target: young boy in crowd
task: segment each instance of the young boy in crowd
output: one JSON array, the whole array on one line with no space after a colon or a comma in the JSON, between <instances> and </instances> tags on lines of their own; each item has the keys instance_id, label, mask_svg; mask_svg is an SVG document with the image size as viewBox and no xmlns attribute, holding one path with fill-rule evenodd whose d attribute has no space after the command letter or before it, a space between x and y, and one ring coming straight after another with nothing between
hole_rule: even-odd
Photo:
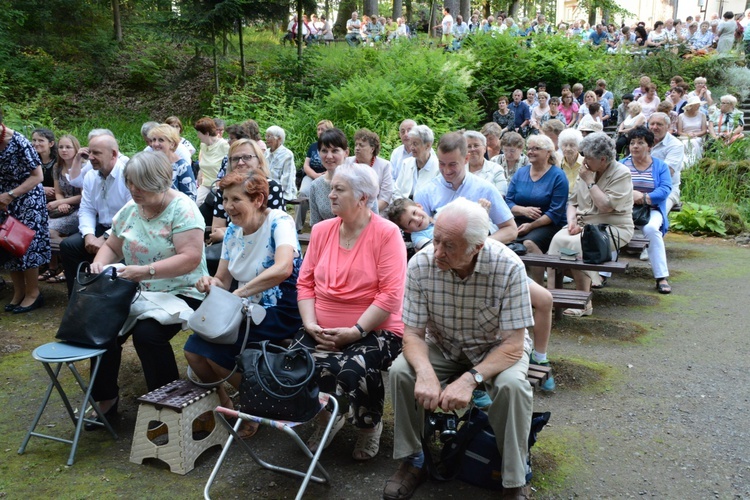
<instances>
[{"instance_id":1,"label":"young boy in crowd","mask_svg":"<svg viewBox=\"0 0 750 500\"><path fill-rule=\"evenodd\" d=\"M387 210L387 218L405 232L411 235L411 241L418 252L433 240L434 222L423 209L421 205L408 198L401 198L394 201Z\"/></svg>"}]
</instances>

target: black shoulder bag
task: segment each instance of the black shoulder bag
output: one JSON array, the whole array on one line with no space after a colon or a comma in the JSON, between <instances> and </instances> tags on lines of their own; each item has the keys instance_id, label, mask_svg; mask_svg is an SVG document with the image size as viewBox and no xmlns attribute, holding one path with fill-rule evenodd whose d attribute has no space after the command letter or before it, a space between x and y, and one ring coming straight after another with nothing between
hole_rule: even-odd
<instances>
[{"instance_id":1,"label":"black shoulder bag","mask_svg":"<svg viewBox=\"0 0 750 500\"><path fill-rule=\"evenodd\" d=\"M129 316L131 305L135 300L140 287L138 283L118 277L116 269L112 267L99 274L91 275L88 261L79 264L71 297L56 335L57 339L88 347L102 348L107 346L116 339L121 329Z\"/></svg>"},{"instance_id":2,"label":"black shoulder bag","mask_svg":"<svg viewBox=\"0 0 750 500\"><path fill-rule=\"evenodd\" d=\"M615 241L611 228L608 224L586 224L581 235L582 259L584 263L593 264L602 264L612 260L611 253L610 237ZM617 254L615 261L619 258L620 241L618 232L617 243L615 246Z\"/></svg>"}]
</instances>

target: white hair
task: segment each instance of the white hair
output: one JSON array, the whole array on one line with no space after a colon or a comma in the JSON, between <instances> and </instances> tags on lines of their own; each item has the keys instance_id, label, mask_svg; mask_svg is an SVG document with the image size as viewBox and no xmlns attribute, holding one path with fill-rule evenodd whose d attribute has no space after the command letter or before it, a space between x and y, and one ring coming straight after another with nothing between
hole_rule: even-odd
<instances>
[{"instance_id":1,"label":"white hair","mask_svg":"<svg viewBox=\"0 0 750 500\"><path fill-rule=\"evenodd\" d=\"M428 126L424 125L414 125L409 131L407 137L419 139L424 145L432 145L434 142L434 133Z\"/></svg>"},{"instance_id":2,"label":"white hair","mask_svg":"<svg viewBox=\"0 0 750 500\"><path fill-rule=\"evenodd\" d=\"M558 139L558 145L561 147L566 144L574 144L578 150L580 148L580 144L583 138L582 134L579 130L571 128L566 128L559 134Z\"/></svg>"},{"instance_id":3,"label":"white hair","mask_svg":"<svg viewBox=\"0 0 750 500\"><path fill-rule=\"evenodd\" d=\"M438 213L438 217L449 216L459 217L466 220L466 227L464 231L464 238L468 245L467 253L470 253L485 242L488 237L491 225L488 213L484 208L477 203L462 197L460 197L444 206Z\"/></svg>"},{"instance_id":4,"label":"white hair","mask_svg":"<svg viewBox=\"0 0 750 500\"><path fill-rule=\"evenodd\" d=\"M276 138L280 138L282 145L285 141L285 133L284 129L278 126L273 125L266 129L266 134Z\"/></svg>"},{"instance_id":5,"label":"white hair","mask_svg":"<svg viewBox=\"0 0 750 500\"><path fill-rule=\"evenodd\" d=\"M377 176L372 168L368 165L357 163L351 164L344 164L337 167L334 174L334 178L338 177L350 186L356 199L358 199L364 196L368 205L370 201L375 200L379 192L379 184Z\"/></svg>"},{"instance_id":6,"label":"white hair","mask_svg":"<svg viewBox=\"0 0 750 500\"><path fill-rule=\"evenodd\" d=\"M107 135L113 137L114 137L114 135L112 131L108 129L104 128L96 128L98 129L93 129L89 132L88 137L89 142L92 138L103 135Z\"/></svg>"},{"instance_id":7,"label":"white hair","mask_svg":"<svg viewBox=\"0 0 750 500\"><path fill-rule=\"evenodd\" d=\"M471 139L475 139L479 141L483 145L481 146L486 147L486 137L481 133L476 131L470 130L468 130L464 132L464 136L467 140Z\"/></svg>"},{"instance_id":8,"label":"white hair","mask_svg":"<svg viewBox=\"0 0 750 500\"><path fill-rule=\"evenodd\" d=\"M655 112L651 115L650 120L652 120L655 118L660 118L664 120L666 126L670 126L671 124L671 120L668 114L661 112Z\"/></svg>"}]
</instances>

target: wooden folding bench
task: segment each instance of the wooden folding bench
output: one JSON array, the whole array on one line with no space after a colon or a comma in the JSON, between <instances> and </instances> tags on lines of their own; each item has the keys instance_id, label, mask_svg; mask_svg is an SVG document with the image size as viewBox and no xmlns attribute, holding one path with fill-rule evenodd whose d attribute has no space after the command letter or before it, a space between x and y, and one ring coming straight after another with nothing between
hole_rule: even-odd
<instances>
[{"instance_id":1,"label":"wooden folding bench","mask_svg":"<svg viewBox=\"0 0 750 500\"><path fill-rule=\"evenodd\" d=\"M648 248L649 244L649 240L647 238L637 237L633 237L630 241L622 250L629 253L638 253L640 254L643 250Z\"/></svg>"}]
</instances>

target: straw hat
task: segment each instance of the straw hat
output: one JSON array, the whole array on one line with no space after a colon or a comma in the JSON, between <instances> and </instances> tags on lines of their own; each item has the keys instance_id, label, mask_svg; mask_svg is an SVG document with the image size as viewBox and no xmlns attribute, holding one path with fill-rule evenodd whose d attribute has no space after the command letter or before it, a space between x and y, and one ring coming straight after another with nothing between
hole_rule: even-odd
<instances>
[{"instance_id":1,"label":"straw hat","mask_svg":"<svg viewBox=\"0 0 750 500\"><path fill-rule=\"evenodd\" d=\"M700 99L699 97L694 95L694 96L689 97L685 105L683 106L686 108L692 106L699 106L702 104Z\"/></svg>"}]
</instances>

